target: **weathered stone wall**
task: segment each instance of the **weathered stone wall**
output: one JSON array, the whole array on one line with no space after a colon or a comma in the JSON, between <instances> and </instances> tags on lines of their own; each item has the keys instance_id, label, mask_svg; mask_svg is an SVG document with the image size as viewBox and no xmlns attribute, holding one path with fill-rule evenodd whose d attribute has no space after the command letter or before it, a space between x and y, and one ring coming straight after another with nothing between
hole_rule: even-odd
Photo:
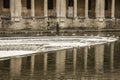
<instances>
[{"instance_id":1,"label":"weathered stone wall","mask_svg":"<svg viewBox=\"0 0 120 80\"><path fill-rule=\"evenodd\" d=\"M91 2L91 8L88 12L89 19L85 19L85 0L77 0L77 14L78 18L74 19L75 18L67 19L69 18L64 18L64 20L59 22L60 27L63 28L85 28L102 29L100 28L114 29L112 28L116 29L120 28L120 18L119 20L120 14L120 4L119 6L120 0L114 0L116 1L115 8L115 14L116 18L115 19L111 19L111 7L112 3L110 2L113 0L108 0L108 8L109 9L105 10L105 18L101 19L96 19L95 16L96 16L95 13L96 0L91 0L92 4ZM43 18L44 19L40 19L39 18L35 19L20 19L20 21L19 22L9 21L11 20L6 20L4 19L0 20L0 27L2 31L2 29L9 30L22 30L26 29L31 30L41 30L52 29L50 30L57 28L55 27L56 25L57 20L56 18L54 19L50 19L49 22ZM35 0L35 14L36 18L38 16L44 16L44 0ZM31 16L31 9L27 9L27 0L21 0L22 4L22 16ZM7 9L3 8L3 0L0 0L0 16L10 16L11 12L10 14L10 9ZM54 0L54 4L53 2L54 8L52 9L48 9L48 16L57 16L56 11L57 11L56 5L57 7L56 2L56 0ZM66 16L68 16L68 2L66 2L66 6L67 12ZM69 0L65 0L67 1Z\"/></svg>"},{"instance_id":2,"label":"weathered stone wall","mask_svg":"<svg viewBox=\"0 0 120 80\"><path fill-rule=\"evenodd\" d=\"M46 30L47 23L42 19L37 20L27 19L23 19L19 22L15 22L10 20L2 20L0 23L0 27L2 31L3 29L6 30Z\"/></svg>"},{"instance_id":3,"label":"weathered stone wall","mask_svg":"<svg viewBox=\"0 0 120 80\"><path fill-rule=\"evenodd\" d=\"M86 30L90 29L94 30L109 29L120 29L120 19L106 19L102 20L96 19L76 19L78 20L74 19L65 19L65 21L59 22L59 26L61 29L72 30ZM4 20L0 21L0 30L31 30L29 31L34 30L32 31L36 30L34 31L38 30L40 31L49 30L56 30L57 20L58 19L49 19L49 22L45 21L45 19L23 19L19 22L15 22L10 20Z\"/></svg>"},{"instance_id":4,"label":"weathered stone wall","mask_svg":"<svg viewBox=\"0 0 120 80\"><path fill-rule=\"evenodd\" d=\"M80 28L85 29L89 28L92 29L101 29L105 27L106 26L105 21L100 21L97 19L80 19L74 20L70 19L72 20L68 19L67 19L64 24L64 26L62 22L62 27L65 28L78 28L82 29Z\"/></svg>"},{"instance_id":5,"label":"weathered stone wall","mask_svg":"<svg viewBox=\"0 0 120 80\"><path fill-rule=\"evenodd\" d=\"M35 0L35 16L44 16L44 3L43 5L44 1L45 0Z\"/></svg>"},{"instance_id":6,"label":"weathered stone wall","mask_svg":"<svg viewBox=\"0 0 120 80\"><path fill-rule=\"evenodd\" d=\"M0 0L0 16L10 16L10 9L6 8L3 8L3 0Z\"/></svg>"},{"instance_id":7,"label":"weathered stone wall","mask_svg":"<svg viewBox=\"0 0 120 80\"><path fill-rule=\"evenodd\" d=\"M84 3L85 5L85 0L78 0L77 3L77 15L80 17L84 17L85 15L85 7Z\"/></svg>"},{"instance_id":8,"label":"weathered stone wall","mask_svg":"<svg viewBox=\"0 0 120 80\"><path fill-rule=\"evenodd\" d=\"M0 6L0 14L1 16L3 11L2 10L2 6ZM0 0L0 5L2 5L2 0Z\"/></svg>"},{"instance_id":9,"label":"weathered stone wall","mask_svg":"<svg viewBox=\"0 0 120 80\"><path fill-rule=\"evenodd\" d=\"M31 14L31 9L27 9L27 0L21 0L22 4L21 2L22 6L22 16L30 16Z\"/></svg>"}]
</instances>

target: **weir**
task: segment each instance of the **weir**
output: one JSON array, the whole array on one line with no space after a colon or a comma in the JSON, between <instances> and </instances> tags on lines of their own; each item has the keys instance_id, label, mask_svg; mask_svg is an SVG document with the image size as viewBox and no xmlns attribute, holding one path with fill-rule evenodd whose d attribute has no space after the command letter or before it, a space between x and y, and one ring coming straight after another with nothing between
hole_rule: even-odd
<instances>
[{"instance_id":1,"label":"weir","mask_svg":"<svg viewBox=\"0 0 120 80\"><path fill-rule=\"evenodd\" d=\"M100 45L102 44L109 43L117 41L117 39L116 38L108 37L91 36L58 36L54 37L52 36L50 37L4 37L0 38L0 58L8 57L19 56L31 54L36 53L43 52L47 52L57 50L67 49L71 48L88 47L96 45ZM87 53L86 50L85 52ZM86 66L86 61L85 64ZM86 53L85 55L87 55ZM86 57L85 58L86 60Z\"/></svg>"},{"instance_id":2,"label":"weir","mask_svg":"<svg viewBox=\"0 0 120 80\"><path fill-rule=\"evenodd\" d=\"M11 78L11 80L14 79L22 79L22 78L24 74L25 73L25 76L24 76L26 79L26 74L29 74L29 78L31 79L34 78L34 77L36 73L38 74L37 78L44 79L68 79L66 78L73 79L78 79L85 80L82 78L86 78L84 79L89 80L89 77L91 77L95 79L98 79L109 74L111 72L114 74L115 70L115 63L114 58L116 58L114 52L114 46L115 46L114 42L110 42L109 45L107 44L100 44L92 46L91 46L92 48L87 47L89 46L87 46L83 48L79 47L75 48L59 50L50 52L46 52L42 54L32 54L26 57L13 57L9 59L8 64L9 65L8 68L10 68ZM110 62L109 64L106 64L104 60L106 56L103 54L110 54L110 56L107 56L107 59L111 61ZM104 67L104 65L110 65L108 69L110 72L108 73L105 73ZM109 46L111 51L108 53L105 52L105 45L106 45ZM90 73L93 68L95 72L95 75L91 73ZM28 67L27 70L24 71L24 67L26 69L27 66ZM90 52L91 49L93 49L92 54ZM0 61L3 62L2 64L6 62L4 61ZM84 63L82 64L78 64L82 62ZM95 66L93 66L91 67L91 64ZM113 78L115 77L110 76ZM27 73L24 72L28 72L27 71L29 72ZM91 61L93 62L88 62ZM90 66L91 68L89 68ZM104 76L104 72L105 74ZM84 72L81 72L82 71ZM76 75L77 74L79 75ZM86 76L87 75L89 76Z\"/></svg>"}]
</instances>

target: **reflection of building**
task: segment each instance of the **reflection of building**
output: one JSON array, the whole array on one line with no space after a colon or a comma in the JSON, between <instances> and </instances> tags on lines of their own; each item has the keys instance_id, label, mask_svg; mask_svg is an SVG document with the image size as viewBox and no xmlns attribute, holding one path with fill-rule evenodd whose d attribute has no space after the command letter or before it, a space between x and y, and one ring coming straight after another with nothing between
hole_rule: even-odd
<instances>
[{"instance_id":1,"label":"reflection of building","mask_svg":"<svg viewBox=\"0 0 120 80\"><path fill-rule=\"evenodd\" d=\"M22 23L25 23L26 17L28 23L25 24L30 24L29 27L29 28L36 29L42 29L48 25L44 25L47 24L48 18L49 16L49 21L56 22L56 17L59 22L61 27L82 27L86 26L89 27L94 27L98 28L109 27L109 28L114 26L115 24L118 28L119 24L119 20L120 14L119 8L120 10L120 4L119 6L120 1L118 0L16 0L1 0L0 3L1 4L0 15L11 19L13 21L18 21L19 23L19 27L17 26L16 28L16 24L12 24L9 28L14 29L21 29L25 28L25 25ZM34 18L36 18L36 20L32 21L30 21ZM115 23L116 21L116 25ZM39 19L41 20L38 20ZM54 27L54 24L53 25Z\"/></svg>"},{"instance_id":2,"label":"reflection of building","mask_svg":"<svg viewBox=\"0 0 120 80\"><path fill-rule=\"evenodd\" d=\"M106 45L98 45L91 48L86 47L82 48L77 48L64 50L60 50L55 52L51 52L40 54L42 53L36 54L38 55L32 54L27 57L12 57L12 58L8 60L0 61L0 71L1 69L3 70L1 74L0 72L1 76L3 72L4 76L8 76L8 73L10 73L10 80L14 80L33 79L50 79L54 80L59 79L72 79L77 78L82 80L89 80L91 75L93 76L92 79L96 78L95 79L95 80L103 78L107 79L109 78L110 80L110 76L109 77L105 77L106 75L107 74L109 75L109 73L112 75L110 72L117 72L115 71L119 69L116 69L115 63L119 63L113 59L117 58L116 57L114 53L114 49L115 43L110 43L112 44ZM107 68L108 72L106 73L106 71L104 74L105 68L104 64L105 65L107 65ZM109 52L105 52L105 49L109 49L110 50ZM6 75L4 72L8 69L9 69ZM96 74L88 74L92 71L92 72ZM106 63L105 59L109 60L107 62L109 63ZM9 80L4 77L2 77L6 80ZM109 47L107 48L105 48L105 46ZM99 73L103 73L102 75ZM84 77L85 79L81 78ZM1 78L0 78L0 79L4 80ZM85 76L86 75L87 75L89 76ZM86 72L87 74L85 74ZM97 76L95 75L99 75ZM116 75L115 77L117 77ZM86 78L88 77L88 79ZM91 54L92 53L94 54ZM94 66L91 66L92 65ZM74 77L75 76L77 77ZM100 75L100 77L99 76Z\"/></svg>"}]
</instances>

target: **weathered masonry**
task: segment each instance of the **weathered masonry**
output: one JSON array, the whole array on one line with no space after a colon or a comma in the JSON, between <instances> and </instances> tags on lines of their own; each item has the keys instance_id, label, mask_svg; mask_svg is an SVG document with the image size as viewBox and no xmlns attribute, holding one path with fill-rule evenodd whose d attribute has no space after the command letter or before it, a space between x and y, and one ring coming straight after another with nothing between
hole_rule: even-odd
<instances>
[{"instance_id":1,"label":"weathered masonry","mask_svg":"<svg viewBox=\"0 0 120 80\"><path fill-rule=\"evenodd\" d=\"M118 29L120 26L120 4L119 6L120 0L0 0L0 19L1 17L0 26L1 24L0 28L4 29L19 30L23 29L36 30L42 30L51 29L51 30L55 29L56 23L58 23L62 30L63 29L70 29L77 28L77 29L82 27L82 29L85 28L89 28L100 29L105 28L114 29L112 28Z\"/></svg>"}]
</instances>

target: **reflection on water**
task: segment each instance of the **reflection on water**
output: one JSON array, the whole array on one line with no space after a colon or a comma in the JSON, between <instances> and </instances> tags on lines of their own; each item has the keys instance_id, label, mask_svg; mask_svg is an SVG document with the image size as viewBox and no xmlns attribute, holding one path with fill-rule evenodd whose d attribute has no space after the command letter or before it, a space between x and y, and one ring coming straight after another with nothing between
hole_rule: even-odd
<instances>
[{"instance_id":1,"label":"reflection on water","mask_svg":"<svg viewBox=\"0 0 120 80\"><path fill-rule=\"evenodd\" d=\"M64 50L57 51L45 53L33 54L26 57L14 57L10 59L6 60L0 61L0 80L119 80L120 78L120 43L118 40L118 42L107 44L94 46L81 48L76 48ZM120 34L120 33L112 33L108 32L110 33L100 33L99 34L103 36L106 36L107 34L119 36ZM93 33L95 32L91 33L87 33L90 35L92 34L96 35L99 33ZM77 34L75 35L79 35L81 34ZM83 35L82 33L81 35Z\"/></svg>"},{"instance_id":2,"label":"reflection on water","mask_svg":"<svg viewBox=\"0 0 120 80\"><path fill-rule=\"evenodd\" d=\"M70 49L57 51L45 53L33 54L29 56L25 57L15 57L8 60L6 60L0 61L0 76L1 74L0 80L119 80L120 70L120 57L119 42L114 42L116 43L112 43L103 45L91 46L92 47L76 48Z\"/></svg>"}]
</instances>

